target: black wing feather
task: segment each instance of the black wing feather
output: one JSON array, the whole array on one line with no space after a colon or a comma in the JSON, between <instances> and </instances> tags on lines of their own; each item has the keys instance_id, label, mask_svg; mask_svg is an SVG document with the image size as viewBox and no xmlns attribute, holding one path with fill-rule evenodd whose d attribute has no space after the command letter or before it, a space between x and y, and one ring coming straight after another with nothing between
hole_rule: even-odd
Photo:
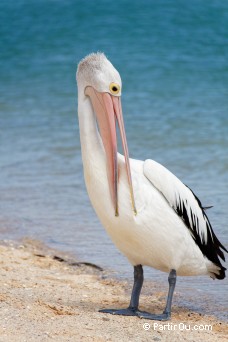
<instances>
[{"instance_id":1,"label":"black wing feather","mask_svg":"<svg viewBox=\"0 0 228 342\"><path fill-rule=\"evenodd\" d=\"M221 279L225 278L225 267L222 266L219 258L225 261L225 259L223 251L228 252L218 239L213 230L205 211L208 208L204 208L196 195L173 174L162 165L152 160L146 160L144 163L144 174L153 185L164 197L172 208L183 221L186 227L190 232L193 239L205 257L217 266L219 274L214 274L216 278Z\"/></svg>"},{"instance_id":2,"label":"black wing feather","mask_svg":"<svg viewBox=\"0 0 228 342\"><path fill-rule=\"evenodd\" d=\"M173 207L177 214L181 217L185 224L191 232L193 238L196 243L202 252L204 256L205 256L216 265L221 269L219 274L215 274L216 278L221 279L225 278L225 272L226 268L222 266L221 261L220 263L219 257L225 261L225 257L222 249L227 252L227 250L221 243L216 236L213 230L209 220L199 199L193 192L188 186L188 188L194 196L201 210L206 223L207 235L207 241L202 240L198 233L198 227L199 223L198 218L190 209L192 225L190 222L186 206L188 203L183 201L179 196L175 207Z\"/></svg>"}]
</instances>

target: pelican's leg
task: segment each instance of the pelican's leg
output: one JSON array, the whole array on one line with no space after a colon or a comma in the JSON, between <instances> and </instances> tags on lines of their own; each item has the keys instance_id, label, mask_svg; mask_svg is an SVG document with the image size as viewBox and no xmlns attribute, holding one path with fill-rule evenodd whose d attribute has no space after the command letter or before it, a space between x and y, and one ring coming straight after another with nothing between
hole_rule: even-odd
<instances>
[{"instance_id":1,"label":"pelican's leg","mask_svg":"<svg viewBox=\"0 0 228 342\"><path fill-rule=\"evenodd\" d=\"M114 314L116 315L135 316L139 316L138 306L139 304L139 298L141 290L143 283L143 269L141 265L136 265L138 266L134 266L134 282L129 307L125 309L105 309L99 310L99 312L106 313Z\"/></svg>"},{"instance_id":2,"label":"pelican's leg","mask_svg":"<svg viewBox=\"0 0 228 342\"><path fill-rule=\"evenodd\" d=\"M173 294L175 288L176 280L176 270L172 269L169 274L168 280L169 284L169 290L166 305L165 309L162 314L157 315L155 314L151 314L146 312L138 311L140 310L137 311L138 315L138 317L153 320L157 320L161 321L165 320L169 320L171 316L171 309Z\"/></svg>"}]
</instances>

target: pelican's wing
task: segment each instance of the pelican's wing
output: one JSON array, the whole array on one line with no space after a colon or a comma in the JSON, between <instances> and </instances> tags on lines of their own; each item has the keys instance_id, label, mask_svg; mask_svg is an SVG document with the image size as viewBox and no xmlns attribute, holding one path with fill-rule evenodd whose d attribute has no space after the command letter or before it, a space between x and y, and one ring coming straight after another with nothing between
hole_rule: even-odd
<instances>
[{"instance_id":1,"label":"pelican's wing","mask_svg":"<svg viewBox=\"0 0 228 342\"><path fill-rule=\"evenodd\" d=\"M227 251L217 238L212 228L208 218L200 201L189 188L185 185L172 173L160 164L152 160L146 160L144 163L144 174L157 190L162 194L169 204L181 218L190 231L193 238L205 257L217 265L222 267L218 256L225 261L224 253L220 248L227 252Z\"/></svg>"}]
</instances>

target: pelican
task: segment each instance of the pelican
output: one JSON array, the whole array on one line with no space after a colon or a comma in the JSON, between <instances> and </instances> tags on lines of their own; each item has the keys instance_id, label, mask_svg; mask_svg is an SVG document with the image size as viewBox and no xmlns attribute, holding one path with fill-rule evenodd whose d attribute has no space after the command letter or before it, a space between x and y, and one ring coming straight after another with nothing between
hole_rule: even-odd
<instances>
[{"instance_id":1,"label":"pelican","mask_svg":"<svg viewBox=\"0 0 228 342\"><path fill-rule=\"evenodd\" d=\"M219 258L225 260L223 250L227 252L226 248L220 243L213 230L201 202L188 187L183 184L177 177L160 164L152 160L141 161L129 158L127 143L121 106L121 97L122 85L119 73L103 53L92 53L80 61L76 75L78 90L78 110L82 156L85 182L91 203L99 219L116 246L127 258L134 268L134 282L129 306L125 309L103 309L99 312L157 320L167 320L171 318L171 305L177 276L207 275L213 278L221 279L225 278L225 269L222 265ZM143 266L149 266L169 274L168 279L169 287L166 305L164 311L160 314L153 314L139 310L139 299L143 281ZM118 154L116 129L118 125L123 146L124 155Z\"/></svg>"}]
</instances>

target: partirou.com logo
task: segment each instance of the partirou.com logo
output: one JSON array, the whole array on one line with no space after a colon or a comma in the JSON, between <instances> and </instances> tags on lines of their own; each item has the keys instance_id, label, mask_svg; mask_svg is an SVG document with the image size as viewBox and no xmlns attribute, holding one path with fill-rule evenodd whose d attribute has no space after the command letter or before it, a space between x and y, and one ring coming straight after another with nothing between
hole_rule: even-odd
<instances>
[{"instance_id":1,"label":"partirou.com logo","mask_svg":"<svg viewBox=\"0 0 228 342\"><path fill-rule=\"evenodd\" d=\"M172 331L178 330L191 331L195 330L202 331L212 331L212 325L202 324L190 324L181 322L177 324L170 323L162 324L154 322L155 323L148 324L150 323L144 323L143 325L143 329L147 331L151 329L156 330L163 331L167 330Z\"/></svg>"}]
</instances>

